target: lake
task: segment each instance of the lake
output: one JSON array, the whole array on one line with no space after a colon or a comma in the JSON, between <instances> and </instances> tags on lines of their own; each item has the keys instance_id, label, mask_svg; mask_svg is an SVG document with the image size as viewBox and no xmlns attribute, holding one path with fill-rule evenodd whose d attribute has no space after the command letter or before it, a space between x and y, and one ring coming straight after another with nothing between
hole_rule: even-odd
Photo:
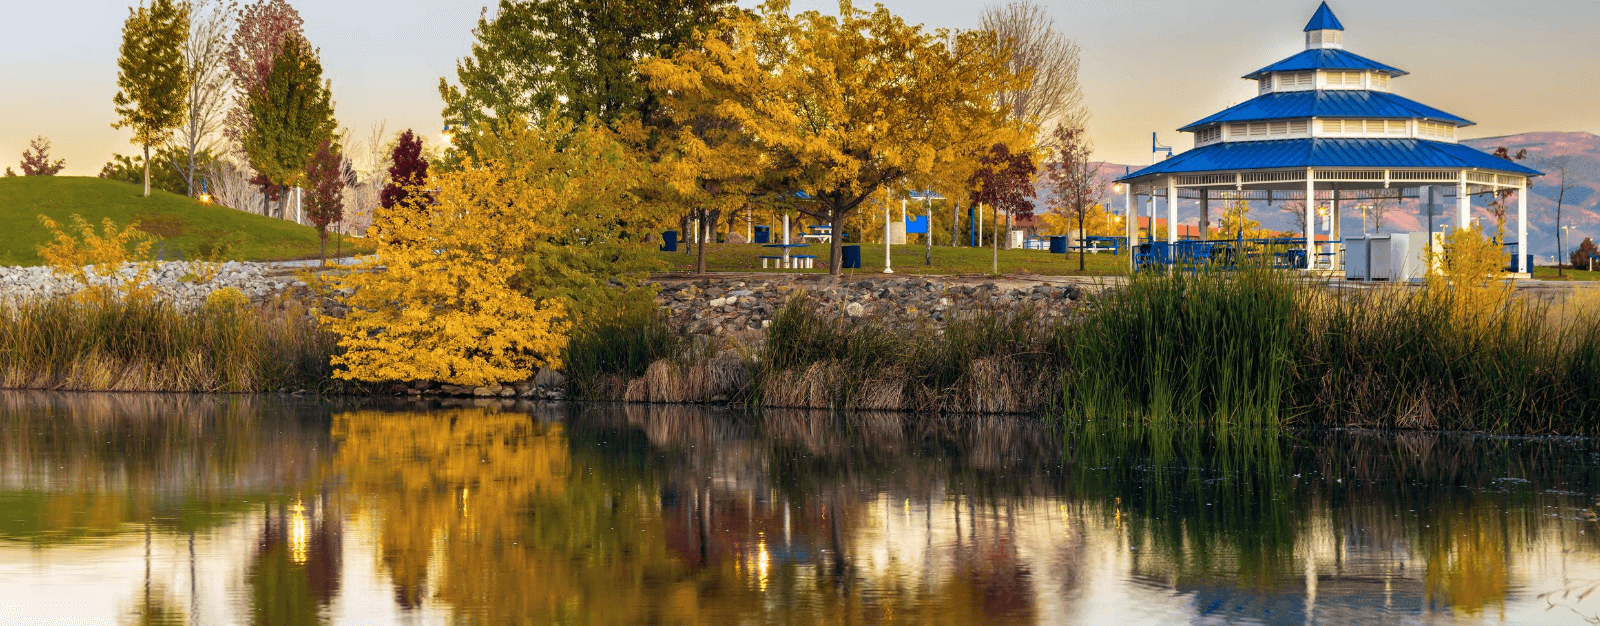
<instances>
[{"instance_id":1,"label":"lake","mask_svg":"<svg viewBox=\"0 0 1600 626\"><path fill-rule=\"evenodd\" d=\"M592 405L525 407L326 403L288 397L79 394L0 392L0 624L949 624L1582 624L1600 621L1600 444L1593 440L1357 431L1238 432L1116 424L1054 425L1027 418L736 411L703 407Z\"/></svg>"}]
</instances>

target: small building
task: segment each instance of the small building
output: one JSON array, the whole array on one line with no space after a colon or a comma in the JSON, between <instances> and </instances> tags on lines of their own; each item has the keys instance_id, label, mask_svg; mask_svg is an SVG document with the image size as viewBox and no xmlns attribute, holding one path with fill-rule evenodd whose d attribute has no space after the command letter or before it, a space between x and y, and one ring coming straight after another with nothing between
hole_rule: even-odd
<instances>
[{"instance_id":1,"label":"small building","mask_svg":"<svg viewBox=\"0 0 1600 626\"><path fill-rule=\"evenodd\" d=\"M1513 270L1526 272L1527 186L1540 172L1458 143L1458 130L1474 123L1464 118L1394 94L1392 87L1407 72L1344 50L1344 26L1324 1L1304 29L1306 50L1243 76L1258 83L1259 96L1178 129L1194 136L1194 148L1121 178L1129 210L1142 198L1159 198L1166 204L1166 241L1178 242L1179 200L1198 200L1203 224L1209 222L1211 200L1224 197L1269 201L1305 201L1305 229L1316 232L1318 203L1331 202L1331 223L1338 226L1342 201L1415 198L1428 186L1453 186L1458 204L1456 226L1470 225L1472 198L1514 190L1517 200ZM1329 243L1312 241L1307 269L1336 269L1341 263L1337 230ZM1136 236L1129 221L1129 240Z\"/></svg>"}]
</instances>

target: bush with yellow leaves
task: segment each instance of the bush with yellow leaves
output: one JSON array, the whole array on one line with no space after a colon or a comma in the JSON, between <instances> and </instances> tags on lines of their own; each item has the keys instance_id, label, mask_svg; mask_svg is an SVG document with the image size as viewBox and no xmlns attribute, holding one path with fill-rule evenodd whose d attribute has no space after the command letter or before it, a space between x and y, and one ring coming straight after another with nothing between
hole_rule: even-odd
<instances>
[{"instance_id":1,"label":"bush with yellow leaves","mask_svg":"<svg viewBox=\"0 0 1600 626\"><path fill-rule=\"evenodd\" d=\"M333 357L337 378L368 381L428 380L464 385L483 385L529 378L540 366L557 366L568 334L564 302L529 298L510 284L524 268L523 253L534 237L549 232L535 216L551 208L555 195L548 189L520 183L528 178L527 163L495 158L481 163L467 162L461 170L430 177L433 203L424 194L413 194L412 201L379 212L383 232L375 255L347 275L329 277L333 288L353 290L342 301L351 308L344 317L322 316L323 326L339 336L343 353Z\"/></svg>"},{"instance_id":2,"label":"bush with yellow leaves","mask_svg":"<svg viewBox=\"0 0 1600 626\"><path fill-rule=\"evenodd\" d=\"M69 276L84 287L76 297L103 302L119 298L129 300L146 300L155 292L147 282L151 266L147 258L156 238L132 224L120 228L112 219L106 218L99 234L81 215L73 214L71 230L77 231L77 237L47 216L39 215L39 222L52 233L52 242L38 247L39 256L53 269L54 274ZM130 277L119 274L123 265L130 262L136 263L135 271Z\"/></svg>"},{"instance_id":3,"label":"bush with yellow leaves","mask_svg":"<svg viewBox=\"0 0 1600 626\"><path fill-rule=\"evenodd\" d=\"M1452 320L1459 325L1470 326L1490 323L1504 313L1511 305L1512 285L1501 276L1510 258L1497 240L1478 229L1469 228L1455 230L1445 236L1440 258L1430 259L1430 266L1438 268L1426 278L1427 291L1448 308Z\"/></svg>"}]
</instances>

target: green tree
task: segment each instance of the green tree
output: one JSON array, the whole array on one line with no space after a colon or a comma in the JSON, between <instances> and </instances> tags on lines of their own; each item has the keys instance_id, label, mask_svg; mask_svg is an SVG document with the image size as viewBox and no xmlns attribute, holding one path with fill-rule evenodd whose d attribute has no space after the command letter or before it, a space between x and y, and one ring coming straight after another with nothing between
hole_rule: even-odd
<instances>
[{"instance_id":1,"label":"green tree","mask_svg":"<svg viewBox=\"0 0 1600 626\"><path fill-rule=\"evenodd\" d=\"M282 51L274 61L273 67L262 87L250 93L248 108L252 123L242 142L251 166L271 184L280 187L278 217L284 217L289 188L304 183L307 167L313 155L322 143L333 138L336 126L331 95L331 84L323 79L321 66L315 51L293 36L286 37Z\"/></svg>"},{"instance_id":2,"label":"green tree","mask_svg":"<svg viewBox=\"0 0 1600 626\"><path fill-rule=\"evenodd\" d=\"M125 23L119 59L118 91L113 100L120 120L113 124L114 128L130 127L133 131L132 144L142 146L146 165L144 195L150 196L148 163L150 147L167 142L185 119L190 76L183 50L189 33L189 10L187 4L179 4L171 0L154 0L151 5L132 9Z\"/></svg>"},{"instance_id":3,"label":"green tree","mask_svg":"<svg viewBox=\"0 0 1600 626\"><path fill-rule=\"evenodd\" d=\"M481 17L471 55L457 63L458 87L440 79L440 92L445 103L444 118L448 125L471 127L519 116L535 120L550 111L580 124L591 116L613 125L623 119L655 120L660 101L635 70L636 59L669 55L683 45L694 42L696 31L709 27L733 4L727 0L571 0L556 2L531 0L501 0L495 18ZM462 140L457 146L471 153L471 145Z\"/></svg>"}]
</instances>

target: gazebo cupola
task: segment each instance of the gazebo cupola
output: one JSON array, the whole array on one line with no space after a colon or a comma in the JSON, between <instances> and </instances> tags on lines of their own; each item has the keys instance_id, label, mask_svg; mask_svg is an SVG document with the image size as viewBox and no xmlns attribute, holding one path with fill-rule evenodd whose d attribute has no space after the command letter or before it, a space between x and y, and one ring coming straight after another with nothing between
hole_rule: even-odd
<instances>
[{"instance_id":1,"label":"gazebo cupola","mask_svg":"<svg viewBox=\"0 0 1600 626\"><path fill-rule=\"evenodd\" d=\"M1329 238L1333 251L1319 254L1338 264L1340 200L1414 199L1423 187L1454 186L1459 210L1456 227L1470 226L1471 196L1518 189L1517 242L1527 242L1525 212L1527 184L1542 173L1458 143L1458 130L1474 123L1464 118L1391 93L1391 81L1408 73L1344 49L1344 26L1324 1L1304 29L1307 49L1242 77L1259 82L1259 96L1178 129L1194 135L1194 148L1122 178L1130 195L1168 199L1169 243L1176 241L1178 200L1200 200L1201 222L1209 226L1209 200L1220 197L1273 201L1307 200L1304 224L1316 224L1315 204L1330 199ZM1522 254L1513 261L1522 270Z\"/></svg>"},{"instance_id":2,"label":"gazebo cupola","mask_svg":"<svg viewBox=\"0 0 1600 626\"><path fill-rule=\"evenodd\" d=\"M1308 50L1321 49L1342 49L1344 28L1324 1L1305 28L1306 38L1306 46Z\"/></svg>"}]
</instances>

